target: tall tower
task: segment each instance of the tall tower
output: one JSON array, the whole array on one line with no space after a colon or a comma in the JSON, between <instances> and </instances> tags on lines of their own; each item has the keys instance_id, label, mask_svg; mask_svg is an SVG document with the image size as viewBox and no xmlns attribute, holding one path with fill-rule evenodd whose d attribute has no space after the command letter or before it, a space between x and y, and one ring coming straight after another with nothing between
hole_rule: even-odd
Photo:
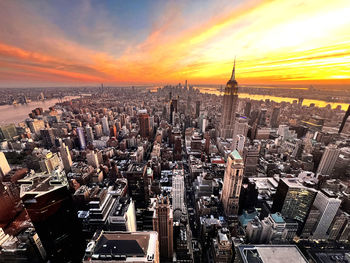
<instances>
[{"instance_id":1,"label":"tall tower","mask_svg":"<svg viewBox=\"0 0 350 263\"><path fill-rule=\"evenodd\" d=\"M50 149L55 143L55 137L52 129L51 128L47 129L39 130L42 137L45 148Z\"/></svg>"},{"instance_id":2,"label":"tall tower","mask_svg":"<svg viewBox=\"0 0 350 263\"><path fill-rule=\"evenodd\" d=\"M342 131L348 118L350 115L350 104L348 108L348 109L345 114L340 127L338 133L342 133Z\"/></svg>"},{"instance_id":3,"label":"tall tower","mask_svg":"<svg viewBox=\"0 0 350 263\"><path fill-rule=\"evenodd\" d=\"M323 154L319 165L317 170L317 174L327 175L331 175L337 159L340 153L340 149L336 149L338 148L334 145L331 145L327 146Z\"/></svg>"},{"instance_id":4,"label":"tall tower","mask_svg":"<svg viewBox=\"0 0 350 263\"><path fill-rule=\"evenodd\" d=\"M238 216L239 200L240 193L243 177L243 171L244 167L243 160L237 150L235 150L229 154L227 162L224 177L223 188L221 198L223 205L226 216Z\"/></svg>"},{"instance_id":5,"label":"tall tower","mask_svg":"<svg viewBox=\"0 0 350 263\"><path fill-rule=\"evenodd\" d=\"M85 128L87 140L88 143L92 143L94 139L94 136L92 128L88 123L87 126Z\"/></svg>"},{"instance_id":6,"label":"tall tower","mask_svg":"<svg viewBox=\"0 0 350 263\"><path fill-rule=\"evenodd\" d=\"M196 118L198 118L200 114L200 101L196 101L196 111L195 115L196 113Z\"/></svg>"},{"instance_id":7,"label":"tall tower","mask_svg":"<svg viewBox=\"0 0 350 263\"><path fill-rule=\"evenodd\" d=\"M274 197L273 204L271 209L273 213L280 212L285 218L297 220L299 226L298 229L298 235L304 227L309 213L314 202L317 192L315 189L306 187L296 178L282 178L279 182L276 193Z\"/></svg>"},{"instance_id":8,"label":"tall tower","mask_svg":"<svg viewBox=\"0 0 350 263\"><path fill-rule=\"evenodd\" d=\"M101 119L103 131L104 135L108 136L109 134L109 127L108 118L105 116Z\"/></svg>"},{"instance_id":9,"label":"tall tower","mask_svg":"<svg viewBox=\"0 0 350 263\"><path fill-rule=\"evenodd\" d=\"M272 112L270 123L272 128L278 128L278 120L280 113L280 107L275 107Z\"/></svg>"},{"instance_id":10,"label":"tall tower","mask_svg":"<svg viewBox=\"0 0 350 263\"><path fill-rule=\"evenodd\" d=\"M70 170L72 165L72 161L70 153L68 146L66 146L63 142L62 144L59 148L63 164L65 172L68 173Z\"/></svg>"},{"instance_id":11,"label":"tall tower","mask_svg":"<svg viewBox=\"0 0 350 263\"><path fill-rule=\"evenodd\" d=\"M171 260L173 256L173 211L170 205L169 198L164 196L158 196L155 202L154 212L153 219L153 230L158 232L160 256L163 259L167 259Z\"/></svg>"},{"instance_id":12,"label":"tall tower","mask_svg":"<svg viewBox=\"0 0 350 263\"><path fill-rule=\"evenodd\" d=\"M140 130L140 134L142 138L146 138L150 137L151 133L150 121L150 117L146 110L140 110L139 113L139 120Z\"/></svg>"},{"instance_id":13,"label":"tall tower","mask_svg":"<svg viewBox=\"0 0 350 263\"><path fill-rule=\"evenodd\" d=\"M173 176L172 187L172 196L173 204L174 218L175 220L179 220L182 214L182 212L184 208L184 177L183 172L180 171L182 170L177 170L175 176Z\"/></svg>"},{"instance_id":14,"label":"tall tower","mask_svg":"<svg viewBox=\"0 0 350 263\"><path fill-rule=\"evenodd\" d=\"M86 148L86 142L85 138L84 129L81 127L77 127L77 133L80 146L80 149L83 150Z\"/></svg>"},{"instance_id":15,"label":"tall tower","mask_svg":"<svg viewBox=\"0 0 350 263\"><path fill-rule=\"evenodd\" d=\"M84 252L85 245L82 236L81 228L68 187L68 182L64 172L56 171L54 175L42 174L38 174L30 175L25 178L17 181L21 184L20 192L20 196L25 207L26 211L32 222L47 253L48 259L52 262L81 262Z\"/></svg>"},{"instance_id":16,"label":"tall tower","mask_svg":"<svg viewBox=\"0 0 350 263\"><path fill-rule=\"evenodd\" d=\"M0 152L0 180L1 182L1 177L6 175L7 174L11 171L11 169L6 158L4 153L2 152Z\"/></svg>"},{"instance_id":17,"label":"tall tower","mask_svg":"<svg viewBox=\"0 0 350 263\"><path fill-rule=\"evenodd\" d=\"M324 190L324 192L320 191L317 195L314 202L314 206L320 211L321 215L314 232L313 233L313 238L316 239L326 239L327 237L327 231L329 228L336 214L341 203L341 200L337 198L337 196L332 192Z\"/></svg>"},{"instance_id":18,"label":"tall tower","mask_svg":"<svg viewBox=\"0 0 350 263\"><path fill-rule=\"evenodd\" d=\"M234 64L232 74L230 79L227 83L225 89L223 99L223 109L221 118L220 129L220 136L224 138L232 138L235 122L235 117L238 101L238 84L236 80L235 79L235 62Z\"/></svg>"}]
</instances>

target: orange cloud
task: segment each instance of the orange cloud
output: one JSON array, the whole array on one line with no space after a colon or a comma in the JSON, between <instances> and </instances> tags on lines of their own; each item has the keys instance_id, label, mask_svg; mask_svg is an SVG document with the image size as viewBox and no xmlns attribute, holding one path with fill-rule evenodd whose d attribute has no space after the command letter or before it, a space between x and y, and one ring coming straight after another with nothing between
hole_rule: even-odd
<instances>
[{"instance_id":1,"label":"orange cloud","mask_svg":"<svg viewBox=\"0 0 350 263\"><path fill-rule=\"evenodd\" d=\"M239 83L248 84L292 83L303 84L315 83L350 84L350 37L347 32L350 25L350 2L346 0L312 0L308 1L294 0L275 1L271 0L245 2L235 8L226 10L203 23L195 23L184 26L181 15L181 8L187 7L172 3L164 12L163 16L143 42L129 45L121 55L95 50L82 43L78 43L65 38L64 33L53 26L47 25L45 36L30 44L28 48L7 44L5 39L0 39L0 64L6 70L0 70L3 80L15 81L17 77L57 82L108 83L112 84L125 83L175 83L187 79L192 83L225 83L230 74L233 58L237 56L237 76Z\"/></svg>"}]
</instances>

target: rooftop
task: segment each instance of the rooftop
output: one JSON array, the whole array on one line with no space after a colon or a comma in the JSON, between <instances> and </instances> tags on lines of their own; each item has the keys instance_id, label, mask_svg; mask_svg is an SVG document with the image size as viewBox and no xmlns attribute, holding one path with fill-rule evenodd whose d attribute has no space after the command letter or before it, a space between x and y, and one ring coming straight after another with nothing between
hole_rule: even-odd
<instances>
[{"instance_id":1,"label":"rooftop","mask_svg":"<svg viewBox=\"0 0 350 263\"><path fill-rule=\"evenodd\" d=\"M230 155L232 158L233 159L238 160L242 160L242 158L237 150L235 150L231 152Z\"/></svg>"},{"instance_id":2,"label":"rooftop","mask_svg":"<svg viewBox=\"0 0 350 263\"><path fill-rule=\"evenodd\" d=\"M122 260L128 262L143 262L147 261L151 262L155 260L157 253L158 234L154 231L144 232L103 232L96 232L93 238L87 246L84 262L89 262L90 258L97 260Z\"/></svg>"},{"instance_id":3,"label":"rooftop","mask_svg":"<svg viewBox=\"0 0 350 263\"><path fill-rule=\"evenodd\" d=\"M280 213L273 213L275 214L271 214L272 219L277 223L285 223L285 221Z\"/></svg>"},{"instance_id":4,"label":"rooftop","mask_svg":"<svg viewBox=\"0 0 350 263\"><path fill-rule=\"evenodd\" d=\"M52 174L41 173L37 174L31 174L26 177L22 179L18 180L18 182L21 186L20 187L20 198L27 194L32 194L39 196L54 190L61 187L67 187L68 183L67 179L64 174L59 171L55 170Z\"/></svg>"},{"instance_id":5,"label":"rooftop","mask_svg":"<svg viewBox=\"0 0 350 263\"><path fill-rule=\"evenodd\" d=\"M294 245L241 245L237 248L239 248L240 256L244 263L306 263L308 262L298 248Z\"/></svg>"}]
</instances>

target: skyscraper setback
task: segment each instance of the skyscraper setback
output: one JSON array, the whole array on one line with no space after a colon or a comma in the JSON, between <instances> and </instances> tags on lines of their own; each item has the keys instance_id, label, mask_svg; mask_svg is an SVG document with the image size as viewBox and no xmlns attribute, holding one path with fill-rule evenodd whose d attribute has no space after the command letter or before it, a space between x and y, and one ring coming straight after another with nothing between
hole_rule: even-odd
<instances>
[{"instance_id":1,"label":"skyscraper setback","mask_svg":"<svg viewBox=\"0 0 350 263\"><path fill-rule=\"evenodd\" d=\"M243 176L243 171L244 167L243 160L237 150L235 150L229 154L226 166L224 177L223 188L221 198L223 205L226 216L237 216L239 207L239 198L242 184Z\"/></svg>"},{"instance_id":2,"label":"skyscraper setback","mask_svg":"<svg viewBox=\"0 0 350 263\"><path fill-rule=\"evenodd\" d=\"M173 252L173 211L170 202L169 198L164 196L159 196L155 201L153 220L153 230L158 232L159 245L160 257L161 259L168 260L172 258Z\"/></svg>"}]
</instances>

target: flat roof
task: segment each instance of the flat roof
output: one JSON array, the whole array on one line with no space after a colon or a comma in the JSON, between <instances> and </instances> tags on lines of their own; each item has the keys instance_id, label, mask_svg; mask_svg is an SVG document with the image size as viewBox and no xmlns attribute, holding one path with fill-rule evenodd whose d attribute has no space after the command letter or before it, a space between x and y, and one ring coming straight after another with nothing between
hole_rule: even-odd
<instances>
[{"instance_id":1,"label":"flat roof","mask_svg":"<svg viewBox=\"0 0 350 263\"><path fill-rule=\"evenodd\" d=\"M108 231L102 232L98 235L97 239L89 243L87 247L85 257L102 260L122 259L128 262L138 262L136 261L144 262L146 258L147 260L152 258L151 262L156 256L157 250L158 236L157 232L153 231L145 232L117 232Z\"/></svg>"},{"instance_id":2,"label":"flat roof","mask_svg":"<svg viewBox=\"0 0 350 263\"><path fill-rule=\"evenodd\" d=\"M231 152L230 155L231 155L233 159L238 159L242 160L242 158L237 150L235 150Z\"/></svg>"},{"instance_id":3,"label":"flat roof","mask_svg":"<svg viewBox=\"0 0 350 263\"><path fill-rule=\"evenodd\" d=\"M239 248L240 255L244 263L306 263L308 262L304 256L298 248L294 245L241 245L237 248Z\"/></svg>"},{"instance_id":4,"label":"flat roof","mask_svg":"<svg viewBox=\"0 0 350 263\"><path fill-rule=\"evenodd\" d=\"M271 216L276 223L283 223L285 222L282 216L280 215L282 214L276 213L272 214L271 215Z\"/></svg>"}]
</instances>

